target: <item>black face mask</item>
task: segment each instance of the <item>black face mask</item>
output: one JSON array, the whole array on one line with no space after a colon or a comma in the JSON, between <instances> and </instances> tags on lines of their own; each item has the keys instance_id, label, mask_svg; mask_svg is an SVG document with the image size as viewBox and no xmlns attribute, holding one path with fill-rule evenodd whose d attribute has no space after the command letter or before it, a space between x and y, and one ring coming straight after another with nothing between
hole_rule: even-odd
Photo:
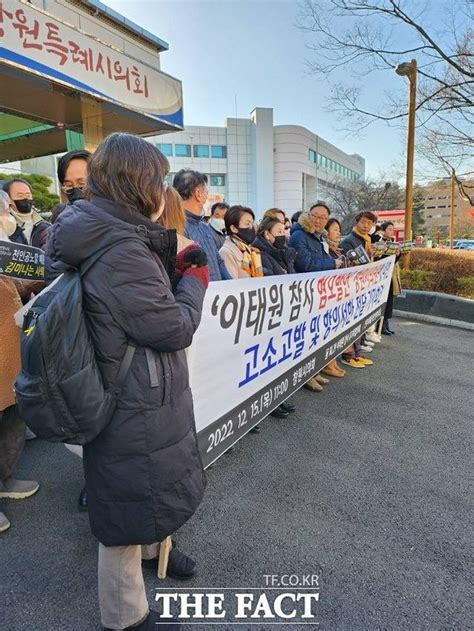
<instances>
[{"instance_id":1,"label":"black face mask","mask_svg":"<svg viewBox=\"0 0 474 631\"><path fill-rule=\"evenodd\" d=\"M247 244L250 244L255 240L256 234L255 228L251 227L253 228L244 228L246 229L239 228L237 234L239 238Z\"/></svg>"},{"instance_id":2,"label":"black face mask","mask_svg":"<svg viewBox=\"0 0 474 631\"><path fill-rule=\"evenodd\" d=\"M29 214L31 212L33 204L33 201L28 199L24 199L20 200L14 200L15 205L19 213L25 214Z\"/></svg>"},{"instance_id":3,"label":"black face mask","mask_svg":"<svg viewBox=\"0 0 474 631\"><path fill-rule=\"evenodd\" d=\"M286 237L283 235L279 236L276 236L274 241L273 246L278 249L284 249L286 246Z\"/></svg>"},{"instance_id":4,"label":"black face mask","mask_svg":"<svg viewBox=\"0 0 474 631\"><path fill-rule=\"evenodd\" d=\"M76 188L68 189L65 193L67 197L69 202L72 203L78 200L83 199L84 199L84 193L82 189L78 187L74 187Z\"/></svg>"}]
</instances>

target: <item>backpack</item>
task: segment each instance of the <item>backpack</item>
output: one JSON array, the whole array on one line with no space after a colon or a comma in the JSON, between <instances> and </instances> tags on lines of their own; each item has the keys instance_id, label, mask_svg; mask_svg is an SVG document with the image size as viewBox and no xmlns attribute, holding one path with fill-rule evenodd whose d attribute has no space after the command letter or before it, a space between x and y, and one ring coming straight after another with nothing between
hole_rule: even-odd
<instances>
[{"instance_id":1,"label":"backpack","mask_svg":"<svg viewBox=\"0 0 474 631\"><path fill-rule=\"evenodd\" d=\"M135 346L129 343L121 363L116 384L105 386L95 355L94 345L90 336L82 303L82 288L81 279L106 252L119 243L132 237L125 237L103 248L83 262L78 270L59 262L53 265L54 270L63 272L53 284L40 293L24 317L21 339L21 360L22 368L15 382L15 389L19 415L38 437L49 441L83 445L92 441L108 424L115 410L118 393L124 382L135 352Z\"/></svg>"}]
</instances>

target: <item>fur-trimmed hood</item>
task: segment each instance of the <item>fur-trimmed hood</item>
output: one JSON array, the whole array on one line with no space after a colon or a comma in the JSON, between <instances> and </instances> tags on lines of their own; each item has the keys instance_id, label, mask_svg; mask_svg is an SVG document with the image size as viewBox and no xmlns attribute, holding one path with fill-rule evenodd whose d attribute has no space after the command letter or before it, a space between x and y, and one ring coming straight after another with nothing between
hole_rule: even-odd
<instances>
[{"instance_id":1,"label":"fur-trimmed hood","mask_svg":"<svg viewBox=\"0 0 474 631\"><path fill-rule=\"evenodd\" d=\"M295 229L298 225L299 226L306 232L310 234L314 234L315 233L315 229L312 224L308 214L309 213L303 212L300 216L298 220L298 224L296 224Z\"/></svg>"}]
</instances>

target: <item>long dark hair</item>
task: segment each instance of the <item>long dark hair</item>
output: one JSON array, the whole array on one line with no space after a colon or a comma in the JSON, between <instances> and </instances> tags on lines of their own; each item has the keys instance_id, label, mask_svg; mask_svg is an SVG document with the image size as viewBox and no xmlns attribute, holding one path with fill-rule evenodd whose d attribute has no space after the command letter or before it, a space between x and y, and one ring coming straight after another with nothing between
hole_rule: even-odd
<instances>
[{"instance_id":1,"label":"long dark hair","mask_svg":"<svg viewBox=\"0 0 474 631\"><path fill-rule=\"evenodd\" d=\"M169 170L169 164L167 158L152 144L137 136L125 133L113 133L103 140L89 160L87 188L92 193L126 206L133 211L137 211L148 217L160 207L164 192L163 181Z\"/></svg>"}]
</instances>

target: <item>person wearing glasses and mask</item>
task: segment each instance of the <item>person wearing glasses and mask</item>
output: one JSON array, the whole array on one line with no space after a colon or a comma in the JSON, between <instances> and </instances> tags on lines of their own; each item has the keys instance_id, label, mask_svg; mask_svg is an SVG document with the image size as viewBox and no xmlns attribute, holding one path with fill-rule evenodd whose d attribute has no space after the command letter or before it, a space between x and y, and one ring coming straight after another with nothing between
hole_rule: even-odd
<instances>
[{"instance_id":1,"label":"person wearing glasses and mask","mask_svg":"<svg viewBox=\"0 0 474 631\"><path fill-rule=\"evenodd\" d=\"M88 161L91 156L89 151L82 149L67 152L59 159L57 169L57 174L61 187L61 197L63 202L73 203L78 200L84 198L84 192L87 179Z\"/></svg>"},{"instance_id":2,"label":"person wearing glasses and mask","mask_svg":"<svg viewBox=\"0 0 474 631\"><path fill-rule=\"evenodd\" d=\"M34 203L31 185L25 180L18 178L14 178L4 183L3 187L3 191L9 195L11 201L10 208L10 212L16 223L16 229L9 237L10 241L43 249L45 248L47 238L47 234L50 224L41 217L34 209Z\"/></svg>"}]
</instances>

